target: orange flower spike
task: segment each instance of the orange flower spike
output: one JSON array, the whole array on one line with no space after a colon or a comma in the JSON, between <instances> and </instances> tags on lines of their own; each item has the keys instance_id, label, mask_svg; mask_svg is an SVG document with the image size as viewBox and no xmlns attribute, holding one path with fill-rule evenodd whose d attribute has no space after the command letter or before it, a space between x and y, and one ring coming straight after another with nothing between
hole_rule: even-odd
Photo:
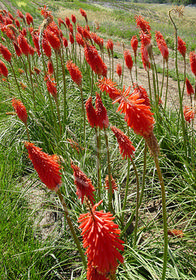
<instances>
[{"instance_id":1,"label":"orange flower spike","mask_svg":"<svg viewBox=\"0 0 196 280\"><path fill-rule=\"evenodd\" d=\"M119 239L120 231L118 225L113 222L114 218L110 212L104 214L103 210L99 211L96 211L96 208L102 203L102 199L99 203L95 204L89 212L84 214L81 214L78 220L80 224L79 228L82 229L83 243L83 247L86 248L86 252L88 260L88 264L92 265L90 267L96 268L96 272L101 274L107 278L108 273L114 274L118 266L118 262L119 260L122 264L124 261L123 257L119 251L119 250L124 251L123 241ZM105 279L104 277L99 279Z\"/></svg>"},{"instance_id":2,"label":"orange flower spike","mask_svg":"<svg viewBox=\"0 0 196 280\"><path fill-rule=\"evenodd\" d=\"M64 24L64 21L60 18L57 19L58 23L60 29L61 28L61 24Z\"/></svg>"},{"instance_id":3,"label":"orange flower spike","mask_svg":"<svg viewBox=\"0 0 196 280\"><path fill-rule=\"evenodd\" d=\"M68 42L66 38L64 37L62 38L64 47L67 48L68 46Z\"/></svg>"},{"instance_id":4,"label":"orange flower spike","mask_svg":"<svg viewBox=\"0 0 196 280\"><path fill-rule=\"evenodd\" d=\"M72 33L70 31L69 35L69 39L71 44L73 45L74 43L74 38Z\"/></svg>"},{"instance_id":5,"label":"orange flower spike","mask_svg":"<svg viewBox=\"0 0 196 280\"><path fill-rule=\"evenodd\" d=\"M38 34L32 33L32 37L34 45L37 51L39 57L41 55L39 43L39 36L37 35Z\"/></svg>"},{"instance_id":6,"label":"orange flower spike","mask_svg":"<svg viewBox=\"0 0 196 280\"><path fill-rule=\"evenodd\" d=\"M27 40L24 35L20 34L17 39L19 46L23 54L28 55L30 52L30 48L28 43Z\"/></svg>"},{"instance_id":7,"label":"orange flower spike","mask_svg":"<svg viewBox=\"0 0 196 280\"><path fill-rule=\"evenodd\" d=\"M149 70L151 66L150 64L148 52L146 48L142 43L141 45L141 56L143 64L145 70L147 71L147 67Z\"/></svg>"},{"instance_id":8,"label":"orange flower spike","mask_svg":"<svg viewBox=\"0 0 196 280\"><path fill-rule=\"evenodd\" d=\"M8 48L4 46L0 43L0 52L5 60L9 62L11 61L12 54L11 53L8 49Z\"/></svg>"},{"instance_id":9,"label":"orange flower spike","mask_svg":"<svg viewBox=\"0 0 196 280\"><path fill-rule=\"evenodd\" d=\"M131 42L131 46L133 50L134 54L135 57L137 53L138 43L138 41L137 36L133 35L135 36L132 36Z\"/></svg>"},{"instance_id":10,"label":"orange flower spike","mask_svg":"<svg viewBox=\"0 0 196 280\"><path fill-rule=\"evenodd\" d=\"M178 47L177 48L180 53L183 57L185 57L187 49L186 51L186 44L178 35Z\"/></svg>"},{"instance_id":11,"label":"orange flower spike","mask_svg":"<svg viewBox=\"0 0 196 280\"><path fill-rule=\"evenodd\" d=\"M57 96L57 84L50 79L47 79L46 85L47 85L48 92L50 92L55 99Z\"/></svg>"},{"instance_id":12,"label":"orange flower spike","mask_svg":"<svg viewBox=\"0 0 196 280\"><path fill-rule=\"evenodd\" d=\"M194 90L189 80L188 79L187 77L186 79L186 83L187 95L191 95L194 94Z\"/></svg>"},{"instance_id":13,"label":"orange flower spike","mask_svg":"<svg viewBox=\"0 0 196 280\"><path fill-rule=\"evenodd\" d=\"M110 79L107 79L105 76L102 80L98 80L98 86L101 91L104 92L104 91L109 94L109 96L112 100L116 100L116 99L121 97L121 91L116 88L117 84Z\"/></svg>"},{"instance_id":14,"label":"orange flower spike","mask_svg":"<svg viewBox=\"0 0 196 280\"><path fill-rule=\"evenodd\" d=\"M163 57L166 61L168 61L169 53L169 51L166 43L162 34L160 33L162 32L156 31L155 38L156 36L156 41L159 49Z\"/></svg>"},{"instance_id":15,"label":"orange flower spike","mask_svg":"<svg viewBox=\"0 0 196 280\"><path fill-rule=\"evenodd\" d=\"M5 77L7 78L8 76L8 70L6 66L3 61L0 60L0 74L1 74Z\"/></svg>"},{"instance_id":16,"label":"orange flower spike","mask_svg":"<svg viewBox=\"0 0 196 280\"><path fill-rule=\"evenodd\" d=\"M87 15L85 11L81 8L79 10L81 14L85 19L87 22Z\"/></svg>"},{"instance_id":17,"label":"orange flower spike","mask_svg":"<svg viewBox=\"0 0 196 280\"><path fill-rule=\"evenodd\" d=\"M144 32L146 33L150 33L151 28L149 24L149 22L148 22L140 15L138 16L135 17L135 18L137 26Z\"/></svg>"},{"instance_id":18,"label":"orange flower spike","mask_svg":"<svg viewBox=\"0 0 196 280\"><path fill-rule=\"evenodd\" d=\"M193 52L190 52L189 56L191 69L193 74L196 76L196 54L193 50Z\"/></svg>"},{"instance_id":19,"label":"orange flower spike","mask_svg":"<svg viewBox=\"0 0 196 280\"><path fill-rule=\"evenodd\" d=\"M112 40L110 38L107 42L106 47L107 50L112 52L110 53L113 54L113 49L114 45Z\"/></svg>"},{"instance_id":20,"label":"orange flower spike","mask_svg":"<svg viewBox=\"0 0 196 280\"><path fill-rule=\"evenodd\" d=\"M119 145L119 149L123 159L129 157L131 160L134 155L135 148L132 144L132 143L126 135L119 129L114 126L110 126L111 129L115 135L117 139Z\"/></svg>"},{"instance_id":21,"label":"orange flower spike","mask_svg":"<svg viewBox=\"0 0 196 280\"><path fill-rule=\"evenodd\" d=\"M22 19L24 19L24 16L20 10L17 10L17 12L18 16Z\"/></svg>"},{"instance_id":22,"label":"orange flower spike","mask_svg":"<svg viewBox=\"0 0 196 280\"><path fill-rule=\"evenodd\" d=\"M192 108L191 110L188 106L185 106L183 111L185 120L190 123L192 119L193 121L195 113L195 112Z\"/></svg>"},{"instance_id":23,"label":"orange flower spike","mask_svg":"<svg viewBox=\"0 0 196 280\"><path fill-rule=\"evenodd\" d=\"M116 72L119 77L121 77L122 73L122 68L121 64L118 63L116 66Z\"/></svg>"},{"instance_id":24,"label":"orange flower spike","mask_svg":"<svg viewBox=\"0 0 196 280\"><path fill-rule=\"evenodd\" d=\"M73 22L75 25L76 23L76 17L73 13L71 16L72 23Z\"/></svg>"},{"instance_id":25,"label":"orange flower spike","mask_svg":"<svg viewBox=\"0 0 196 280\"><path fill-rule=\"evenodd\" d=\"M86 102L86 106L85 104L87 117L89 123L91 127L97 127L97 117L96 112L92 104L92 96L91 98L90 96Z\"/></svg>"},{"instance_id":26,"label":"orange flower spike","mask_svg":"<svg viewBox=\"0 0 196 280\"><path fill-rule=\"evenodd\" d=\"M13 42L16 54L18 57L22 55L22 52L20 48L16 42Z\"/></svg>"},{"instance_id":27,"label":"orange flower spike","mask_svg":"<svg viewBox=\"0 0 196 280\"><path fill-rule=\"evenodd\" d=\"M48 30L46 30L45 33L45 35L52 48L55 50L59 50L61 46L60 40L57 36L57 35Z\"/></svg>"},{"instance_id":28,"label":"orange flower spike","mask_svg":"<svg viewBox=\"0 0 196 280\"><path fill-rule=\"evenodd\" d=\"M53 64L52 64L51 60L49 60L47 65L48 69L48 73L51 74L55 73L54 72Z\"/></svg>"},{"instance_id":29,"label":"orange flower spike","mask_svg":"<svg viewBox=\"0 0 196 280\"><path fill-rule=\"evenodd\" d=\"M97 124L100 128L100 129L107 128L109 126L109 122L108 118L107 111L102 102L100 95L97 92L96 95L96 102L95 106L96 106Z\"/></svg>"},{"instance_id":30,"label":"orange flower spike","mask_svg":"<svg viewBox=\"0 0 196 280\"><path fill-rule=\"evenodd\" d=\"M13 106L16 113L20 120L26 125L27 123L27 118L28 118L25 106L23 104L20 100L14 99L12 101L12 106Z\"/></svg>"},{"instance_id":31,"label":"orange flower spike","mask_svg":"<svg viewBox=\"0 0 196 280\"><path fill-rule=\"evenodd\" d=\"M76 66L70 59L66 64L67 70L68 68L69 74L70 74L73 81L79 86L81 86L82 82L82 75L80 70L79 70L78 66Z\"/></svg>"},{"instance_id":32,"label":"orange flower spike","mask_svg":"<svg viewBox=\"0 0 196 280\"><path fill-rule=\"evenodd\" d=\"M70 24L70 19L67 17L65 17L65 22L68 28L69 28Z\"/></svg>"},{"instance_id":33,"label":"orange flower spike","mask_svg":"<svg viewBox=\"0 0 196 280\"><path fill-rule=\"evenodd\" d=\"M85 44L81 34L78 32L77 32L75 36L77 44L80 46L80 44L83 48Z\"/></svg>"},{"instance_id":34,"label":"orange flower spike","mask_svg":"<svg viewBox=\"0 0 196 280\"><path fill-rule=\"evenodd\" d=\"M43 152L41 148L37 147L33 144L29 142L26 142L25 145L28 151L30 160L32 161L33 165L39 176L41 180L49 189L57 192L62 182L61 179L60 166L58 162L57 157L53 155L48 155L47 153Z\"/></svg>"},{"instance_id":35,"label":"orange flower spike","mask_svg":"<svg viewBox=\"0 0 196 280\"><path fill-rule=\"evenodd\" d=\"M133 62L130 52L127 50L125 50L124 53L124 57L127 68L131 71L133 66Z\"/></svg>"},{"instance_id":36,"label":"orange flower spike","mask_svg":"<svg viewBox=\"0 0 196 280\"><path fill-rule=\"evenodd\" d=\"M49 43L46 38L43 38L42 43L43 50L46 56L50 58L52 54L52 51L50 46Z\"/></svg>"},{"instance_id":37,"label":"orange flower spike","mask_svg":"<svg viewBox=\"0 0 196 280\"><path fill-rule=\"evenodd\" d=\"M26 13L26 21L29 26L31 23L33 23L33 18L30 13Z\"/></svg>"},{"instance_id":38,"label":"orange flower spike","mask_svg":"<svg viewBox=\"0 0 196 280\"><path fill-rule=\"evenodd\" d=\"M85 196L90 200L91 204L94 204L95 199L94 197L94 193L95 189L93 185L92 184L91 180L80 170L78 166L71 163L71 167L73 170L74 174L74 182L77 188L76 194L81 201L83 203Z\"/></svg>"}]
</instances>

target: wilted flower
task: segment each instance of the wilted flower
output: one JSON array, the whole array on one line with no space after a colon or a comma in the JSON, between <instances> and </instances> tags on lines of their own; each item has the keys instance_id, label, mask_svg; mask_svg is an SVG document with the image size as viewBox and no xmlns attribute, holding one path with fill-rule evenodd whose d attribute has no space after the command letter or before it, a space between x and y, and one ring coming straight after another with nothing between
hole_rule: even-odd
<instances>
[{"instance_id":1,"label":"wilted flower","mask_svg":"<svg viewBox=\"0 0 196 280\"><path fill-rule=\"evenodd\" d=\"M174 230L168 230L168 235L175 236L173 237L178 237L182 238L184 234L182 230L172 229Z\"/></svg>"}]
</instances>

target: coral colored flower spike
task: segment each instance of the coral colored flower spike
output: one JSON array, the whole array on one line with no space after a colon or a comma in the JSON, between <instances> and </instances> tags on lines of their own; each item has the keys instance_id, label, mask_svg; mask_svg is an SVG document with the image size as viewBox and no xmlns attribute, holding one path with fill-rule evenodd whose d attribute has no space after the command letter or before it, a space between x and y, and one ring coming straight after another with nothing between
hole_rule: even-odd
<instances>
[{"instance_id":1,"label":"coral colored flower spike","mask_svg":"<svg viewBox=\"0 0 196 280\"><path fill-rule=\"evenodd\" d=\"M33 144L29 142L25 142L25 147L27 148L29 155L30 160L32 161L33 165L39 176L42 182L51 190L58 191L60 184L62 183L61 178L60 170L60 166L57 160L58 158L57 156L53 155L47 155L49 154L43 152L41 148L37 147Z\"/></svg>"},{"instance_id":2,"label":"coral colored flower spike","mask_svg":"<svg viewBox=\"0 0 196 280\"><path fill-rule=\"evenodd\" d=\"M96 112L92 104L92 97L89 97L87 101L86 102L86 106L85 104L86 109L87 117L89 123L91 127L97 127L98 123L97 122L97 117Z\"/></svg>"},{"instance_id":3,"label":"coral colored flower spike","mask_svg":"<svg viewBox=\"0 0 196 280\"><path fill-rule=\"evenodd\" d=\"M96 273L101 274L107 278L107 275L111 274L115 274L118 264L119 260L122 264L124 260L119 250L124 251L123 243L125 243L119 238L120 232L118 225L113 222L114 218L110 212L104 214L103 210L97 212L96 209L102 202L102 200L93 206L90 212L83 214L81 214L78 220L80 224L79 228L83 229L82 230L83 242L83 247L86 248L86 252L88 260L88 274L92 270L96 271ZM99 279L105 279L104 277Z\"/></svg>"},{"instance_id":4,"label":"coral colored flower spike","mask_svg":"<svg viewBox=\"0 0 196 280\"><path fill-rule=\"evenodd\" d=\"M12 101L12 106L13 106L16 113L21 121L25 124L27 124L27 118L28 118L25 106L23 104L20 100L14 99Z\"/></svg>"},{"instance_id":5,"label":"coral colored flower spike","mask_svg":"<svg viewBox=\"0 0 196 280\"><path fill-rule=\"evenodd\" d=\"M86 197L90 200L91 204L94 204L95 199L94 198L94 193L93 193L95 190L94 186L92 184L91 180L80 170L78 166L71 163L71 166L73 170L74 174L73 174L75 179L74 182L77 188L76 195L79 197L77 198L81 198L81 202L83 203L84 199L84 197Z\"/></svg>"},{"instance_id":6,"label":"coral colored flower spike","mask_svg":"<svg viewBox=\"0 0 196 280\"><path fill-rule=\"evenodd\" d=\"M119 129L114 126L111 126L111 129L115 135L117 139L119 145L119 149L123 159L129 157L131 159L134 155L135 148L132 144L132 143L126 135Z\"/></svg>"},{"instance_id":7,"label":"coral colored flower spike","mask_svg":"<svg viewBox=\"0 0 196 280\"><path fill-rule=\"evenodd\" d=\"M194 52L190 52L189 56L190 60L190 64L192 72L196 77L196 53Z\"/></svg>"},{"instance_id":8,"label":"coral colored flower spike","mask_svg":"<svg viewBox=\"0 0 196 280\"><path fill-rule=\"evenodd\" d=\"M79 86L81 85L82 81L82 76L81 72L78 67L79 66L76 66L70 59L66 64L67 70L68 68L69 74L70 74L73 81Z\"/></svg>"}]
</instances>

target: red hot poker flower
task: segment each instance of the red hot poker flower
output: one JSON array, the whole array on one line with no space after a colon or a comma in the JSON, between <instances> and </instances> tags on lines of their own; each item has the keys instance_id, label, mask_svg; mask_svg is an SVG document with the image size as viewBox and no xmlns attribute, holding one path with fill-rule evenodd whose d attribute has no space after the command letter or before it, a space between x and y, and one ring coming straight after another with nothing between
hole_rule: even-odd
<instances>
[{"instance_id":1,"label":"red hot poker flower","mask_svg":"<svg viewBox=\"0 0 196 280\"><path fill-rule=\"evenodd\" d=\"M30 13L26 13L26 21L29 26L31 23L33 23L33 18Z\"/></svg>"},{"instance_id":2,"label":"red hot poker flower","mask_svg":"<svg viewBox=\"0 0 196 280\"><path fill-rule=\"evenodd\" d=\"M48 73L51 74L55 73L54 72L54 70L53 65L51 60L49 60L47 65L48 69Z\"/></svg>"},{"instance_id":3,"label":"red hot poker flower","mask_svg":"<svg viewBox=\"0 0 196 280\"><path fill-rule=\"evenodd\" d=\"M55 79L48 77L44 78L46 79L46 83L48 91L48 93L49 91L56 100L57 94L57 84L54 82L52 81Z\"/></svg>"},{"instance_id":4,"label":"red hot poker flower","mask_svg":"<svg viewBox=\"0 0 196 280\"><path fill-rule=\"evenodd\" d=\"M27 123L27 118L28 118L25 106L23 104L20 100L14 99L12 101L12 106L13 106L16 113L21 121L26 125Z\"/></svg>"},{"instance_id":5,"label":"red hot poker flower","mask_svg":"<svg viewBox=\"0 0 196 280\"><path fill-rule=\"evenodd\" d=\"M45 35L51 46L54 50L59 50L61 46L60 40L55 33L52 32L48 30L45 30Z\"/></svg>"},{"instance_id":6,"label":"red hot poker flower","mask_svg":"<svg viewBox=\"0 0 196 280\"><path fill-rule=\"evenodd\" d=\"M5 60L9 62L11 61L11 57L12 55L10 51L9 51L7 47L3 46L0 42L0 52Z\"/></svg>"},{"instance_id":7,"label":"red hot poker flower","mask_svg":"<svg viewBox=\"0 0 196 280\"><path fill-rule=\"evenodd\" d=\"M73 170L74 174L73 174L75 179L74 182L77 188L76 195L77 195L79 199L80 197L82 204L84 200L85 195L90 201L93 205L95 200L94 197L94 193L93 193L95 190L94 186L92 184L91 180L80 170L78 166L71 163L71 166Z\"/></svg>"},{"instance_id":8,"label":"red hot poker flower","mask_svg":"<svg viewBox=\"0 0 196 280\"><path fill-rule=\"evenodd\" d=\"M65 17L65 22L67 26L68 28L70 24L70 19L67 17Z\"/></svg>"},{"instance_id":9,"label":"red hot poker flower","mask_svg":"<svg viewBox=\"0 0 196 280\"><path fill-rule=\"evenodd\" d=\"M22 52L20 48L16 42L13 42L15 50L17 56L21 56L22 54Z\"/></svg>"},{"instance_id":10,"label":"red hot poker flower","mask_svg":"<svg viewBox=\"0 0 196 280\"><path fill-rule=\"evenodd\" d=\"M124 53L124 57L127 68L131 71L133 66L133 61L130 53L129 50L125 50Z\"/></svg>"},{"instance_id":11,"label":"red hot poker flower","mask_svg":"<svg viewBox=\"0 0 196 280\"><path fill-rule=\"evenodd\" d=\"M131 46L133 50L134 54L135 57L137 53L138 44L138 40L136 36L134 36L136 35L132 36L131 42Z\"/></svg>"},{"instance_id":12,"label":"red hot poker flower","mask_svg":"<svg viewBox=\"0 0 196 280\"><path fill-rule=\"evenodd\" d=\"M43 50L46 56L50 58L52 54L52 51L50 46L49 43L46 38L43 38L42 43Z\"/></svg>"},{"instance_id":13,"label":"red hot poker flower","mask_svg":"<svg viewBox=\"0 0 196 280\"><path fill-rule=\"evenodd\" d=\"M141 28L140 29L145 33L149 33L150 35L151 26L150 28L149 22L148 22L140 15L135 17L137 26Z\"/></svg>"},{"instance_id":14,"label":"red hot poker flower","mask_svg":"<svg viewBox=\"0 0 196 280\"><path fill-rule=\"evenodd\" d=\"M68 42L66 38L64 37L62 38L64 47L67 48L68 46Z\"/></svg>"},{"instance_id":15,"label":"red hot poker flower","mask_svg":"<svg viewBox=\"0 0 196 280\"><path fill-rule=\"evenodd\" d=\"M193 52L190 52L189 56L191 69L193 74L196 76L196 54L193 50Z\"/></svg>"},{"instance_id":16,"label":"red hot poker flower","mask_svg":"<svg viewBox=\"0 0 196 280\"><path fill-rule=\"evenodd\" d=\"M169 51L166 43L162 34L160 33L162 32L156 31L155 38L156 36L156 41L159 49L163 57L166 61L168 61L169 53Z\"/></svg>"},{"instance_id":17,"label":"red hot poker flower","mask_svg":"<svg viewBox=\"0 0 196 280\"><path fill-rule=\"evenodd\" d=\"M145 70L147 71L147 69L150 69L150 64L148 52L146 48L142 43L141 46L141 56L143 64Z\"/></svg>"},{"instance_id":18,"label":"red hot poker flower","mask_svg":"<svg viewBox=\"0 0 196 280\"><path fill-rule=\"evenodd\" d=\"M114 45L112 40L110 38L107 42L106 47L107 50L112 52L110 53L113 54L113 49Z\"/></svg>"},{"instance_id":19,"label":"red hot poker flower","mask_svg":"<svg viewBox=\"0 0 196 280\"><path fill-rule=\"evenodd\" d=\"M115 135L117 139L119 145L119 149L123 159L129 157L131 160L134 155L135 148L134 147L128 137L119 129L114 126L112 126L111 129Z\"/></svg>"},{"instance_id":20,"label":"red hot poker flower","mask_svg":"<svg viewBox=\"0 0 196 280\"><path fill-rule=\"evenodd\" d=\"M81 8L79 9L81 14L85 19L87 22L87 15L85 11Z\"/></svg>"},{"instance_id":21,"label":"red hot poker flower","mask_svg":"<svg viewBox=\"0 0 196 280\"><path fill-rule=\"evenodd\" d=\"M83 247L87 249L86 252L88 260L92 267L96 268L98 273L105 275L114 274L118 266L118 262L119 260L122 264L124 260L119 250L124 251L123 242L119 237L120 231L118 225L113 222L114 218L110 212L104 214L103 210L99 211L96 211L96 208L102 203L102 199L100 202L94 205L90 212L83 214L81 214L78 220L80 224L79 228L83 229L82 230L83 242Z\"/></svg>"},{"instance_id":22,"label":"red hot poker flower","mask_svg":"<svg viewBox=\"0 0 196 280\"><path fill-rule=\"evenodd\" d=\"M107 74L107 67L100 56L99 55L97 49L93 46L86 44L84 48L84 52L85 56L87 62L95 73L98 75L106 76Z\"/></svg>"},{"instance_id":23,"label":"red hot poker flower","mask_svg":"<svg viewBox=\"0 0 196 280\"><path fill-rule=\"evenodd\" d=\"M69 35L69 39L71 44L73 45L74 43L74 38L72 33L70 31Z\"/></svg>"},{"instance_id":24,"label":"red hot poker flower","mask_svg":"<svg viewBox=\"0 0 196 280\"><path fill-rule=\"evenodd\" d=\"M178 47L177 48L180 53L184 58L186 54L186 44L178 35Z\"/></svg>"},{"instance_id":25,"label":"red hot poker flower","mask_svg":"<svg viewBox=\"0 0 196 280\"><path fill-rule=\"evenodd\" d=\"M86 106L85 104L87 116L88 121L92 128L93 127L97 127L97 117L96 112L92 104L92 97L89 97L87 101L86 102Z\"/></svg>"},{"instance_id":26,"label":"red hot poker flower","mask_svg":"<svg viewBox=\"0 0 196 280\"><path fill-rule=\"evenodd\" d=\"M97 124L100 128L100 129L107 128L109 126L109 122L108 118L107 111L102 102L100 95L97 92L96 95L96 102L95 106L96 106Z\"/></svg>"},{"instance_id":27,"label":"red hot poker flower","mask_svg":"<svg viewBox=\"0 0 196 280\"><path fill-rule=\"evenodd\" d=\"M188 79L187 77L186 79L186 83L187 95L191 95L194 94L194 90L189 80Z\"/></svg>"},{"instance_id":28,"label":"red hot poker flower","mask_svg":"<svg viewBox=\"0 0 196 280\"><path fill-rule=\"evenodd\" d=\"M30 52L30 48L28 43L27 40L24 35L20 34L17 39L19 46L23 54L28 55Z\"/></svg>"},{"instance_id":29,"label":"red hot poker flower","mask_svg":"<svg viewBox=\"0 0 196 280\"><path fill-rule=\"evenodd\" d=\"M42 182L51 190L58 191L58 189L61 183L62 183L61 178L60 170L60 166L58 162L58 157L54 155L47 155L49 154L43 152L41 148L37 147L33 144L29 142L26 142L25 145L28 151L30 160L32 161L33 165L39 176Z\"/></svg>"},{"instance_id":30,"label":"red hot poker flower","mask_svg":"<svg viewBox=\"0 0 196 280\"><path fill-rule=\"evenodd\" d=\"M82 81L82 76L81 72L78 67L79 66L77 66L70 60L69 60L66 65L67 68L70 74L73 81L79 86L81 85Z\"/></svg>"},{"instance_id":31,"label":"red hot poker flower","mask_svg":"<svg viewBox=\"0 0 196 280\"><path fill-rule=\"evenodd\" d=\"M72 23L73 22L75 25L76 21L76 17L73 13L71 16Z\"/></svg>"},{"instance_id":32,"label":"red hot poker flower","mask_svg":"<svg viewBox=\"0 0 196 280\"><path fill-rule=\"evenodd\" d=\"M104 92L104 91L109 94L109 97L113 100L115 100L121 96L121 91L116 88L117 84L110 79L107 79L105 76L102 80L98 80L98 86L101 91Z\"/></svg>"},{"instance_id":33,"label":"red hot poker flower","mask_svg":"<svg viewBox=\"0 0 196 280\"><path fill-rule=\"evenodd\" d=\"M192 108L191 110L188 106L185 106L183 111L185 120L190 123L192 119L194 119L195 112Z\"/></svg>"},{"instance_id":34,"label":"red hot poker flower","mask_svg":"<svg viewBox=\"0 0 196 280\"><path fill-rule=\"evenodd\" d=\"M139 93L135 94L132 93L128 98L124 97L125 98L121 98L120 104L117 111L122 111L120 112L125 113L125 120L127 121L128 127L129 125L133 129L135 133L140 135L144 137L148 137L152 132L153 130L153 126L155 121L153 117L152 118L153 113L150 111L150 107L145 105L144 102L145 100L139 98Z\"/></svg>"},{"instance_id":35,"label":"red hot poker flower","mask_svg":"<svg viewBox=\"0 0 196 280\"><path fill-rule=\"evenodd\" d=\"M139 94L138 97L140 99L144 99L143 105L144 103L145 105L150 107L150 101L148 95L146 91L143 87L136 84L134 84L134 89L132 94ZM128 98L129 100L129 97Z\"/></svg>"},{"instance_id":36,"label":"red hot poker flower","mask_svg":"<svg viewBox=\"0 0 196 280\"><path fill-rule=\"evenodd\" d=\"M102 275L104 274L98 272L96 267L93 266L91 262L92 261L88 261L87 270L87 280L109 280L109 279L106 275Z\"/></svg>"},{"instance_id":37,"label":"red hot poker flower","mask_svg":"<svg viewBox=\"0 0 196 280\"><path fill-rule=\"evenodd\" d=\"M80 46L84 47L85 44L82 36L78 31L75 36L77 44Z\"/></svg>"},{"instance_id":38,"label":"red hot poker flower","mask_svg":"<svg viewBox=\"0 0 196 280\"><path fill-rule=\"evenodd\" d=\"M1 73L4 77L8 77L8 70L6 66L3 61L0 60L0 75Z\"/></svg>"},{"instance_id":39,"label":"red hot poker flower","mask_svg":"<svg viewBox=\"0 0 196 280\"><path fill-rule=\"evenodd\" d=\"M120 78L122 74L122 68L121 64L118 63L116 66L116 73L117 73Z\"/></svg>"}]
</instances>

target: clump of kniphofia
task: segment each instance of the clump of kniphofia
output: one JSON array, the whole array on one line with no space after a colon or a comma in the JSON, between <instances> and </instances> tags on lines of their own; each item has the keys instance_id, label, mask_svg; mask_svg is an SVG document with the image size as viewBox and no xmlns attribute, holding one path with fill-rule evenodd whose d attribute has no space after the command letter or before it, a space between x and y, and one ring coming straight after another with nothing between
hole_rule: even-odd
<instances>
[{"instance_id":1,"label":"clump of kniphofia","mask_svg":"<svg viewBox=\"0 0 196 280\"><path fill-rule=\"evenodd\" d=\"M8 70L6 66L3 61L0 60L0 74L1 74L7 78L8 76Z\"/></svg>"},{"instance_id":2,"label":"clump of kniphofia","mask_svg":"<svg viewBox=\"0 0 196 280\"><path fill-rule=\"evenodd\" d=\"M26 109L24 105L21 101L14 98L12 101L12 106L13 106L16 113L20 120L26 125L27 123L27 119L28 117Z\"/></svg>"}]
</instances>

